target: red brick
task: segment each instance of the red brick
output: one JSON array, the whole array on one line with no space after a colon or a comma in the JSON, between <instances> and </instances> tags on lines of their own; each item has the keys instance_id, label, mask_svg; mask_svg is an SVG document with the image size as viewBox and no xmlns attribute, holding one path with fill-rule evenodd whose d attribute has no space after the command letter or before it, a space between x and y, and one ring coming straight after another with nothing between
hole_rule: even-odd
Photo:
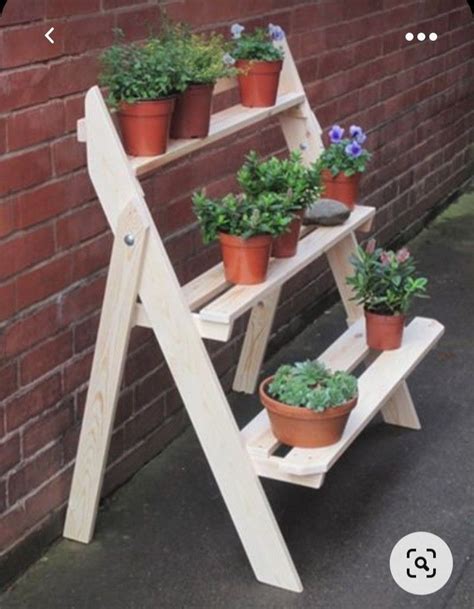
<instances>
[{"instance_id":1,"label":"red brick","mask_svg":"<svg viewBox=\"0 0 474 609\"><path fill-rule=\"evenodd\" d=\"M15 312L16 308L16 285L14 281L0 285L0 322L8 318ZM1 344L1 337L0 339L0 346Z\"/></svg>"},{"instance_id":2,"label":"red brick","mask_svg":"<svg viewBox=\"0 0 474 609\"><path fill-rule=\"evenodd\" d=\"M67 133L77 131L77 121L84 117L85 110L84 107L84 94L79 94L69 98L64 101L65 107L65 129Z\"/></svg>"},{"instance_id":3,"label":"red brick","mask_svg":"<svg viewBox=\"0 0 474 609\"><path fill-rule=\"evenodd\" d=\"M29 522L36 523L53 510L63 504L67 498L69 493L72 475L72 467L59 474L42 487L36 494L29 497L25 502L25 507Z\"/></svg>"},{"instance_id":4,"label":"red brick","mask_svg":"<svg viewBox=\"0 0 474 609\"><path fill-rule=\"evenodd\" d=\"M54 143L52 147L52 152L55 175L57 176L65 174L84 167L86 163L86 148L83 143L78 142L76 134L71 136L68 136Z\"/></svg>"},{"instance_id":5,"label":"red brick","mask_svg":"<svg viewBox=\"0 0 474 609\"><path fill-rule=\"evenodd\" d=\"M46 450L12 474L8 480L8 489L10 506L14 504L21 498L50 478L61 468L62 462L62 447L58 444Z\"/></svg>"},{"instance_id":6,"label":"red brick","mask_svg":"<svg viewBox=\"0 0 474 609\"><path fill-rule=\"evenodd\" d=\"M84 317L99 308L103 299L105 287L105 276L101 276L88 283L80 286L69 292L63 298L61 304L61 315L62 323L66 325L76 321Z\"/></svg>"},{"instance_id":7,"label":"red brick","mask_svg":"<svg viewBox=\"0 0 474 609\"><path fill-rule=\"evenodd\" d=\"M65 24L64 31L64 52L69 55L85 52L91 49L100 49L113 43L114 39L114 16L110 14L104 14L96 13L92 16L71 20Z\"/></svg>"},{"instance_id":8,"label":"red brick","mask_svg":"<svg viewBox=\"0 0 474 609\"><path fill-rule=\"evenodd\" d=\"M2 177L2 189L5 194L32 186L48 180L52 174L51 161L49 148L47 146L38 149L0 158L0 174Z\"/></svg>"},{"instance_id":9,"label":"red brick","mask_svg":"<svg viewBox=\"0 0 474 609\"><path fill-rule=\"evenodd\" d=\"M99 66L96 54L87 54L72 58L67 58L63 61L51 65L49 70L48 85L48 94L51 99L62 97L83 91L97 83L97 79Z\"/></svg>"},{"instance_id":10,"label":"red brick","mask_svg":"<svg viewBox=\"0 0 474 609\"><path fill-rule=\"evenodd\" d=\"M10 239L0 244L0 280L18 273L27 268L53 255L55 250L54 237L54 232L52 226L46 226L23 234L15 235Z\"/></svg>"},{"instance_id":11,"label":"red brick","mask_svg":"<svg viewBox=\"0 0 474 609\"><path fill-rule=\"evenodd\" d=\"M29 457L47 445L53 442L57 442L73 424L73 401L70 399L65 401L56 410L47 413L25 429L23 433L23 449L25 457Z\"/></svg>"},{"instance_id":12,"label":"red brick","mask_svg":"<svg viewBox=\"0 0 474 609\"><path fill-rule=\"evenodd\" d=\"M35 387L23 393L7 404L6 411L7 431L15 430L29 420L46 410L59 401L61 394L61 378L59 373L57 373L37 383Z\"/></svg>"},{"instance_id":13,"label":"red brick","mask_svg":"<svg viewBox=\"0 0 474 609\"><path fill-rule=\"evenodd\" d=\"M17 210L17 222L19 228L25 228L41 222L91 200L94 196L94 192L86 171L63 177L58 180L44 184L33 190L21 193L14 202Z\"/></svg>"},{"instance_id":14,"label":"red brick","mask_svg":"<svg viewBox=\"0 0 474 609\"><path fill-rule=\"evenodd\" d=\"M45 15L45 5L47 0L28 0L27 3L15 1L8 2L3 11L1 19L2 27L9 25L36 21L43 18Z\"/></svg>"},{"instance_id":15,"label":"red brick","mask_svg":"<svg viewBox=\"0 0 474 609\"><path fill-rule=\"evenodd\" d=\"M17 296L18 306L20 309L39 301L67 287L72 281L72 257L69 253L63 256L50 261L46 264L20 276L17 281Z\"/></svg>"},{"instance_id":16,"label":"red brick","mask_svg":"<svg viewBox=\"0 0 474 609\"><path fill-rule=\"evenodd\" d=\"M99 203L95 202L92 206L85 207L71 213L57 221L57 241L59 249L65 249L97 235L105 230L108 225L105 215Z\"/></svg>"},{"instance_id":17,"label":"red brick","mask_svg":"<svg viewBox=\"0 0 474 609\"><path fill-rule=\"evenodd\" d=\"M152 7L137 8L124 12L117 13L117 22L116 26L123 31L127 39L131 39L133 40L146 38L150 33L150 25L156 28L159 28L160 15L158 6Z\"/></svg>"},{"instance_id":18,"label":"red brick","mask_svg":"<svg viewBox=\"0 0 474 609\"><path fill-rule=\"evenodd\" d=\"M43 375L52 370L72 356L72 331L69 330L43 343L21 358L20 363L20 377L22 385L26 385Z\"/></svg>"},{"instance_id":19,"label":"red brick","mask_svg":"<svg viewBox=\"0 0 474 609\"><path fill-rule=\"evenodd\" d=\"M110 259L112 240L112 236L109 232L104 235L86 243L76 250L74 254L74 266L73 275L75 280L81 279L105 267L108 263Z\"/></svg>"},{"instance_id":20,"label":"red brick","mask_svg":"<svg viewBox=\"0 0 474 609\"><path fill-rule=\"evenodd\" d=\"M35 104L41 103L49 99L48 89L49 75L49 68L45 66L35 66L35 67L12 71L4 72L0 72L0 90L2 94L0 97L0 113L7 112L11 112L12 110Z\"/></svg>"},{"instance_id":21,"label":"red brick","mask_svg":"<svg viewBox=\"0 0 474 609\"><path fill-rule=\"evenodd\" d=\"M8 235L12 232L17 228L17 209L15 204L13 200L7 200L0 204L0 238Z\"/></svg>"},{"instance_id":22,"label":"red brick","mask_svg":"<svg viewBox=\"0 0 474 609\"><path fill-rule=\"evenodd\" d=\"M74 330L74 350L76 354L80 353L89 347L95 344L99 324L100 312L98 312L77 324Z\"/></svg>"},{"instance_id":23,"label":"red brick","mask_svg":"<svg viewBox=\"0 0 474 609\"><path fill-rule=\"evenodd\" d=\"M165 401L163 395L162 397L154 401L150 406L143 410L126 424L125 429L125 448L131 448L155 429L158 428L165 418Z\"/></svg>"},{"instance_id":24,"label":"red brick","mask_svg":"<svg viewBox=\"0 0 474 609\"><path fill-rule=\"evenodd\" d=\"M89 380L92 366L93 351L82 355L71 360L65 365L64 374L64 383L65 391L69 393Z\"/></svg>"},{"instance_id":25,"label":"red brick","mask_svg":"<svg viewBox=\"0 0 474 609\"><path fill-rule=\"evenodd\" d=\"M0 154L3 154L6 150L6 119L4 118L0 118ZM1 230L1 220L0 222L0 232Z\"/></svg>"},{"instance_id":26,"label":"red brick","mask_svg":"<svg viewBox=\"0 0 474 609\"><path fill-rule=\"evenodd\" d=\"M14 392L18 387L16 363L10 363L0 368L0 400L4 399ZM0 419L2 419L3 413L0 413Z\"/></svg>"},{"instance_id":27,"label":"red brick","mask_svg":"<svg viewBox=\"0 0 474 609\"><path fill-rule=\"evenodd\" d=\"M15 434L7 439L0 443L0 476L7 472L20 461L20 438L19 434Z\"/></svg>"},{"instance_id":28,"label":"red brick","mask_svg":"<svg viewBox=\"0 0 474 609\"><path fill-rule=\"evenodd\" d=\"M18 112L10 116L8 120L8 140L9 150L11 151L37 144L53 138L63 133L65 128L64 115L64 105L59 101L49 104Z\"/></svg>"},{"instance_id":29,"label":"red brick","mask_svg":"<svg viewBox=\"0 0 474 609\"><path fill-rule=\"evenodd\" d=\"M55 334L62 324L57 303L39 309L10 325L5 329L0 337L0 359L11 357L20 353L53 334Z\"/></svg>"},{"instance_id":30,"label":"red brick","mask_svg":"<svg viewBox=\"0 0 474 609\"><path fill-rule=\"evenodd\" d=\"M1 480L0 485L0 514L4 512L6 509L7 502L6 493L6 482Z\"/></svg>"},{"instance_id":31,"label":"red brick","mask_svg":"<svg viewBox=\"0 0 474 609\"><path fill-rule=\"evenodd\" d=\"M98 12L100 8L100 0L47 0L47 5L46 16L49 18L53 18Z\"/></svg>"},{"instance_id":32,"label":"red brick","mask_svg":"<svg viewBox=\"0 0 474 609\"><path fill-rule=\"evenodd\" d=\"M53 23L42 23L19 28L7 29L0 33L0 69L4 69L21 66L29 65L33 63L52 59L61 56L63 52L63 44L64 38L63 23L56 21ZM44 35L53 25L55 28L55 44L51 44Z\"/></svg>"}]
</instances>

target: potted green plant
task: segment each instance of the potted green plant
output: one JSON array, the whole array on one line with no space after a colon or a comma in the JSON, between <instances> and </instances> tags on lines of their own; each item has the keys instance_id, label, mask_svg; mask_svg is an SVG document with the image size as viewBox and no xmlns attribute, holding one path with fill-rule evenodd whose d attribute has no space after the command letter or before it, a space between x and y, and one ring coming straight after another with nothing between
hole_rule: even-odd
<instances>
[{"instance_id":1,"label":"potted green plant","mask_svg":"<svg viewBox=\"0 0 474 609\"><path fill-rule=\"evenodd\" d=\"M265 281L271 249L273 237L285 231L292 218L287 213L282 197L275 193L264 193L254 199L242 193L239 195L229 194L220 199L209 199L202 190L193 195L194 210L201 226L204 242L208 243L219 238L221 248L226 280L236 284L256 284Z\"/></svg>"},{"instance_id":2,"label":"potted green plant","mask_svg":"<svg viewBox=\"0 0 474 609\"><path fill-rule=\"evenodd\" d=\"M264 379L259 388L260 400L268 412L273 433L278 440L284 444L295 447L312 448L327 446L335 443L341 438L351 411L357 405L357 379L348 373L340 371L332 372L320 362L307 360L303 362L280 366L274 376Z\"/></svg>"},{"instance_id":3,"label":"potted green plant","mask_svg":"<svg viewBox=\"0 0 474 609\"><path fill-rule=\"evenodd\" d=\"M161 39L153 37L147 40L145 44L133 43L129 44L119 41L103 53L101 58L102 68L100 79L101 84L108 88L108 104L116 109L126 152L134 156L154 156L166 152L170 123L176 94L184 90L187 84L184 73L179 68L178 48Z\"/></svg>"},{"instance_id":4,"label":"potted green plant","mask_svg":"<svg viewBox=\"0 0 474 609\"><path fill-rule=\"evenodd\" d=\"M367 163L372 155L362 146L368 138L360 126L352 125L349 129L349 137L344 137L344 129L336 123L329 131L330 145L323 151L318 160L324 189L323 195L330 199L334 199L343 203L352 210L358 198L358 190L361 173L365 171Z\"/></svg>"},{"instance_id":5,"label":"potted green plant","mask_svg":"<svg viewBox=\"0 0 474 609\"><path fill-rule=\"evenodd\" d=\"M304 166L300 152L294 150L287 158L272 157L263 161L255 151L251 151L247 156L244 164L237 174L237 180L244 193L252 197L257 197L264 192L274 192L282 195L287 211L292 219L287 229L282 235L275 237L272 248L272 255L277 258L293 257L296 252L304 210L319 197L321 191L319 170L315 164Z\"/></svg>"},{"instance_id":6,"label":"potted green plant","mask_svg":"<svg viewBox=\"0 0 474 609\"><path fill-rule=\"evenodd\" d=\"M235 65L238 70L238 79L242 106L250 107L269 107L275 105L280 77L284 56L282 49L274 45L274 41L280 41L284 39L285 35L281 27L269 23L268 29L256 28L252 33L244 33L245 27L237 23L231 26L232 46L228 58L229 62L235 61Z\"/></svg>"},{"instance_id":7,"label":"potted green plant","mask_svg":"<svg viewBox=\"0 0 474 609\"><path fill-rule=\"evenodd\" d=\"M402 342L406 313L414 297L426 297L427 279L416 275L416 269L414 261L407 248L403 248L397 251L386 251L381 248L377 248L375 240L371 238L365 249L359 246L356 254L351 259L355 271L354 275L347 278L347 284L352 287L354 294L353 299L363 305L365 314L367 343L369 347L378 350L390 350L399 348Z\"/></svg>"},{"instance_id":8,"label":"potted green plant","mask_svg":"<svg viewBox=\"0 0 474 609\"><path fill-rule=\"evenodd\" d=\"M170 134L172 138L181 139L206 137L209 132L213 92L216 81L221 78L234 75L237 71L232 66L225 62L226 52L229 45L222 35L216 33L206 34L191 33L189 27L183 24L168 24L164 29L164 35L169 43L179 50L180 69L187 86L185 90L177 98L172 120Z\"/></svg>"}]
</instances>

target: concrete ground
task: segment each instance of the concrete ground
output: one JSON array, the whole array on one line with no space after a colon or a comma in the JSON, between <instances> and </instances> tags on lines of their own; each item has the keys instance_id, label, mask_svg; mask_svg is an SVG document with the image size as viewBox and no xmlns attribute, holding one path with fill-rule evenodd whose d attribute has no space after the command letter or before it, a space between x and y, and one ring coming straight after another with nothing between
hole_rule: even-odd
<instances>
[{"instance_id":1,"label":"concrete ground","mask_svg":"<svg viewBox=\"0 0 474 609\"><path fill-rule=\"evenodd\" d=\"M408 380L424 428L419 433L383 424L377 417L328 474L324 487L317 491L264 479L263 483L306 590L300 596L256 582L192 428L138 473L128 484L115 494L100 513L95 539L89 546L61 540L0 599L1 609L305 609L397 608L470 609L474 606L473 453L474 293L474 193L453 204L411 243L421 271L429 277L431 299L417 302L413 313L438 318L446 327L445 337ZM450 545L454 558L454 571L448 584L434 595L411 596L396 585L389 572L389 555L396 541L409 532L423 530L438 534ZM267 363L266 369L272 372L280 362L315 357L340 334L344 327L344 315L340 304L321 317ZM231 402L241 425L259 409L255 396L234 396Z\"/></svg>"}]
</instances>

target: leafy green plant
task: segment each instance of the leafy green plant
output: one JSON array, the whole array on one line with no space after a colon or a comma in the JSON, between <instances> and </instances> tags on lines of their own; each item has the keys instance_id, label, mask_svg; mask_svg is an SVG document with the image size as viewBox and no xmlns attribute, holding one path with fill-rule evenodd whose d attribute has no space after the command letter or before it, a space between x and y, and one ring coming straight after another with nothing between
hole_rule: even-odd
<instances>
[{"instance_id":1,"label":"leafy green plant","mask_svg":"<svg viewBox=\"0 0 474 609\"><path fill-rule=\"evenodd\" d=\"M150 37L144 44L132 43L128 44L120 40L124 36L118 31L119 40L102 54L101 59L102 69L100 77L100 84L108 88L109 92L107 102L113 107L117 107L123 102L130 103L154 100L178 93L184 90L187 85L186 75L182 69L182 49L178 46L173 46L169 41L154 37Z\"/></svg>"},{"instance_id":2,"label":"leafy green plant","mask_svg":"<svg viewBox=\"0 0 474 609\"><path fill-rule=\"evenodd\" d=\"M247 239L253 236L265 234L276 236L283 233L292 219L288 214L282 197L275 193L263 193L254 199L244 194L239 195L229 194L220 199L212 199L206 196L204 190L193 194L194 211L200 223L204 242L208 243L215 240L221 232Z\"/></svg>"},{"instance_id":3,"label":"leafy green plant","mask_svg":"<svg viewBox=\"0 0 474 609\"><path fill-rule=\"evenodd\" d=\"M381 248L377 248L375 240L371 238L365 249L359 246L356 254L350 259L355 270L355 275L346 278L346 283L352 287L354 294L353 300L363 305L366 310L375 313L387 315L406 313L414 297L426 297L426 287L428 282L426 278L416 276L416 269L414 261L407 248L403 248L396 252L392 251L385 251Z\"/></svg>"},{"instance_id":4,"label":"leafy green plant","mask_svg":"<svg viewBox=\"0 0 474 609\"><path fill-rule=\"evenodd\" d=\"M367 137L362 128L356 125L351 125L349 129L349 138L344 138L344 129L338 125L333 125L329 132L330 144L321 154L317 162L320 170L325 169L329 170L335 177L338 173L343 172L348 177L365 171L367 163L371 159L371 154L361 146L366 142Z\"/></svg>"},{"instance_id":5,"label":"leafy green plant","mask_svg":"<svg viewBox=\"0 0 474 609\"><path fill-rule=\"evenodd\" d=\"M272 157L266 160L262 160L255 151L251 151L247 156L244 164L237 174L237 180L242 189L248 196L257 197L264 192L273 192L282 195L289 213L304 209L313 203L321 195L320 172L315 163L308 168L303 164L301 154L297 151L292 152L289 157L282 159Z\"/></svg>"},{"instance_id":6,"label":"leafy green plant","mask_svg":"<svg viewBox=\"0 0 474 609\"><path fill-rule=\"evenodd\" d=\"M357 380L354 376L342 371L333 372L320 362L308 360L290 365L286 364L279 367L267 389L270 396L283 403L291 406L302 407L321 412L329 408L341 406L357 396Z\"/></svg>"},{"instance_id":7,"label":"leafy green plant","mask_svg":"<svg viewBox=\"0 0 474 609\"><path fill-rule=\"evenodd\" d=\"M232 44L230 51L231 57L235 60L268 61L267 62L283 60L284 55L282 50L274 45L272 41L282 40L284 37L284 32L280 27L269 23L268 29L260 28L256 28L250 33L244 33L245 27L236 23L231 26Z\"/></svg>"},{"instance_id":8,"label":"leafy green plant","mask_svg":"<svg viewBox=\"0 0 474 609\"><path fill-rule=\"evenodd\" d=\"M225 57L230 46L223 36L214 32L207 34L191 32L190 27L186 24L166 21L163 30L163 37L166 42L178 49L178 54L181 63L180 67L187 84L207 84L214 83L220 78L234 76L236 71L233 67L225 62Z\"/></svg>"}]
</instances>

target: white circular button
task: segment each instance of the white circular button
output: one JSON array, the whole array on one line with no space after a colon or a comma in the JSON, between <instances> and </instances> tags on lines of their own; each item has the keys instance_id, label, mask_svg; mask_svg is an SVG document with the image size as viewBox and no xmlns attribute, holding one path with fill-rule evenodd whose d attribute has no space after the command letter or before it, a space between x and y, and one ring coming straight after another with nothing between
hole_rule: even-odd
<instances>
[{"instance_id":1,"label":"white circular button","mask_svg":"<svg viewBox=\"0 0 474 609\"><path fill-rule=\"evenodd\" d=\"M430 41L436 41L438 36L437 35L437 34L433 32L434 33L430 33L429 36Z\"/></svg>"},{"instance_id":2,"label":"white circular button","mask_svg":"<svg viewBox=\"0 0 474 609\"><path fill-rule=\"evenodd\" d=\"M426 35L423 33L421 32L417 34L417 39L420 41L424 41L426 39Z\"/></svg>"},{"instance_id":3,"label":"white circular button","mask_svg":"<svg viewBox=\"0 0 474 609\"><path fill-rule=\"evenodd\" d=\"M408 41L412 41L414 38L414 34L412 32L408 32L407 34L406 32L405 39Z\"/></svg>"},{"instance_id":4,"label":"white circular button","mask_svg":"<svg viewBox=\"0 0 474 609\"><path fill-rule=\"evenodd\" d=\"M390 568L392 576L397 584L404 590L414 595L428 595L440 590L448 581L452 573L453 567L453 558L449 546L438 536L428 532L415 532L405 536L397 542L392 551L390 558Z\"/></svg>"}]
</instances>

